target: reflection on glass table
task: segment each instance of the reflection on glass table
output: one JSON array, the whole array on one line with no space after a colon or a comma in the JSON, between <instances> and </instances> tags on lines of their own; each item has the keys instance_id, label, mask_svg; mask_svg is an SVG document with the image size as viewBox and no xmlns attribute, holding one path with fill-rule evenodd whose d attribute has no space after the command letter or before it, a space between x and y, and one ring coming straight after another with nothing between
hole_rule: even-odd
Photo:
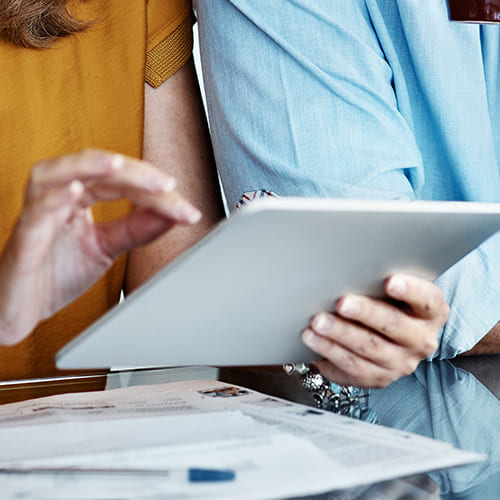
<instances>
[{"instance_id":1,"label":"reflection on glass table","mask_svg":"<svg viewBox=\"0 0 500 500\"><path fill-rule=\"evenodd\" d=\"M76 373L72 375L65 375L59 377L0 382L0 405L15 402L59 394L79 392L98 391L135 385L142 385L166 383L182 380L211 379L217 378L218 371L215 367L198 367L164 368L152 369L118 369L109 371Z\"/></svg>"},{"instance_id":2,"label":"reflection on glass table","mask_svg":"<svg viewBox=\"0 0 500 500\"><path fill-rule=\"evenodd\" d=\"M459 448L487 454L488 460L476 464L433 472L427 475L382 483L316 497L322 500L397 500L420 500L441 498L447 500L500 500L500 354L457 359L452 362L448 361L423 362L413 375L403 378L386 388L370 391L370 407L375 410L380 424L448 442ZM221 379L308 404L314 404L309 394L302 392L298 381L277 373L250 368L246 370L236 369L221 369Z\"/></svg>"},{"instance_id":3,"label":"reflection on glass table","mask_svg":"<svg viewBox=\"0 0 500 500\"><path fill-rule=\"evenodd\" d=\"M371 405L376 410L380 424L405 430L448 442L460 448L484 453L489 456L486 461L468 466L429 474L439 485L442 499L500 499L500 399L471 373L447 361L431 363L423 362L413 375L400 380L385 389L373 391L370 396ZM498 383L498 357L484 357L483 362L490 364L494 386Z\"/></svg>"}]
</instances>

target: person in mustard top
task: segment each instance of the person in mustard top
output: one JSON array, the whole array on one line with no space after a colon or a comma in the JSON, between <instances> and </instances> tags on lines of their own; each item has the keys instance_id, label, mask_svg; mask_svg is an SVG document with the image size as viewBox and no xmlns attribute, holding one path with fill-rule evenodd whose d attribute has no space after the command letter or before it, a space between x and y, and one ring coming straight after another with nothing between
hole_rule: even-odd
<instances>
[{"instance_id":1,"label":"person in mustard top","mask_svg":"<svg viewBox=\"0 0 500 500\"><path fill-rule=\"evenodd\" d=\"M124 4L123 0L39 0L0 0L0 59L3 65L0 80L1 158L0 283L0 381L60 375L55 366L54 353L119 301L121 291L128 293L209 231L224 214L191 52L193 18L190 0L133 0Z\"/></svg>"}]
</instances>

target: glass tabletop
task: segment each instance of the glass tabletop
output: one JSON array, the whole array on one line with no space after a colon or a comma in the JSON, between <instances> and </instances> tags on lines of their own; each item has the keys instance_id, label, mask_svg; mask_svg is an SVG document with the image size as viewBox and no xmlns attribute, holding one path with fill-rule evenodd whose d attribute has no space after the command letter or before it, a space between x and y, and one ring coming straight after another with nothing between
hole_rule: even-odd
<instances>
[{"instance_id":1,"label":"glass tabletop","mask_svg":"<svg viewBox=\"0 0 500 500\"><path fill-rule=\"evenodd\" d=\"M343 500L394 499L417 500L441 498L447 500L499 500L500 493L500 355L460 358L453 361L423 362L413 375L401 379L386 388L370 391L369 404L376 412L380 424L392 427L448 442L459 448L487 454L486 461L409 478L405 478L353 489L333 492L313 498L322 500L333 499ZM188 367L172 369L132 369L89 373L53 378L0 383L0 401L4 403L55 394L94 390L99 391L136 385L158 384L182 380L215 379L240 385L275 396L306 404L315 405L311 395L303 390L297 378L288 376L279 367L241 368Z\"/></svg>"},{"instance_id":2,"label":"glass tabletop","mask_svg":"<svg viewBox=\"0 0 500 500\"><path fill-rule=\"evenodd\" d=\"M434 472L416 477L376 484L368 487L332 493L314 498L343 500L394 499L417 500L441 498L447 500L499 500L500 494L500 355L490 355L458 358L452 362L447 360L431 362L423 362L411 376L405 377L385 388L370 391L369 405L376 413L380 424L448 442L459 448L486 454L489 458L483 462ZM276 372L251 369L226 368L220 370L220 379L307 404L314 404L311 395L302 390L298 380Z\"/></svg>"}]
</instances>

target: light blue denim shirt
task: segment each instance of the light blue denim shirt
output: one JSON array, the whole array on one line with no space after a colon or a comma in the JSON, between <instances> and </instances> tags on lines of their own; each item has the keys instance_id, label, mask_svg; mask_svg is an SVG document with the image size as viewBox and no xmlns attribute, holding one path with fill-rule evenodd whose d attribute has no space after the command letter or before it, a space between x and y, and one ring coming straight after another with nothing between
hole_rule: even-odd
<instances>
[{"instance_id":1,"label":"light blue denim shirt","mask_svg":"<svg viewBox=\"0 0 500 500\"><path fill-rule=\"evenodd\" d=\"M265 189L282 196L307 196L359 198L500 201L499 155L500 101L499 62L500 26L484 26L453 23L448 20L447 0L212 0L196 2L207 103L216 158L230 210L234 208L243 193ZM495 236L436 280L453 309L440 337L440 345L434 356L451 357L472 347L500 318L500 236Z\"/></svg>"}]
</instances>

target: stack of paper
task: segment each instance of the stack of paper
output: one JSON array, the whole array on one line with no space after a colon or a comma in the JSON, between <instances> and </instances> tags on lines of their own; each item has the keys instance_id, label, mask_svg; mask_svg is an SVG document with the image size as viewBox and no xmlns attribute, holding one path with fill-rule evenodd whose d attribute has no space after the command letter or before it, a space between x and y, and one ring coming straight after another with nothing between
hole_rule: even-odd
<instances>
[{"instance_id":1,"label":"stack of paper","mask_svg":"<svg viewBox=\"0 0 500 500\"><path fill-rule=\"evenodd\" d=\"M366 484L481 460L483 455L454 449L451 445L412 434L339 416L220 382L205 380L126 388L96 393L68 394L7 405L0 408L0 467L4 469L32 469L33 473L0 473L0 487L3 499L48 500L92 499L227 498L255 499L307 495ZM235 470L236 480L227 482L191 483L175 475L140 474L140 470L159 470L178 471L193 467ZM39 469L73 467L134 469L139 473L86 475L66 472L40 473Z\"/></svg>"}]
</instances>

